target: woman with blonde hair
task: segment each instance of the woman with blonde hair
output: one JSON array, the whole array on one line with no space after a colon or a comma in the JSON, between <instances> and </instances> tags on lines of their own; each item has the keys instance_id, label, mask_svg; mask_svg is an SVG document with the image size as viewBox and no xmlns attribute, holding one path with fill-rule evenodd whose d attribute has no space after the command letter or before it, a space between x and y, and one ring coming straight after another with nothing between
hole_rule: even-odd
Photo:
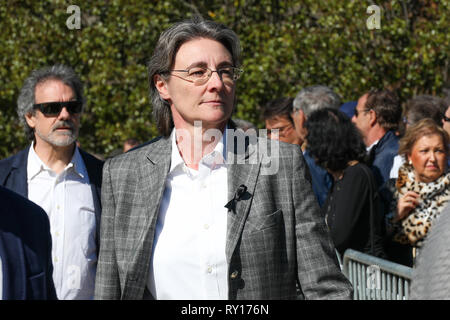
<instances>
[{"instance_id":1,"label":"woman with blonde hair","mask_svg":"<svg viewBox=\"0 0 450 320\"><path fill-rule=\"evenodd\" d=\"M396 181L394 195L391 205L391 215L388 225L388 230L391 237L391 245L387 252L391 259L396 262L412 266L415 258L432 225L436 220L450 198L450 172L448 172L447 163L449 152L449 135L431 119L426 118L408 127L404 136L400 141L399 152L407 161L399 168L399 175Z\"/></svg>"}]
</instances>

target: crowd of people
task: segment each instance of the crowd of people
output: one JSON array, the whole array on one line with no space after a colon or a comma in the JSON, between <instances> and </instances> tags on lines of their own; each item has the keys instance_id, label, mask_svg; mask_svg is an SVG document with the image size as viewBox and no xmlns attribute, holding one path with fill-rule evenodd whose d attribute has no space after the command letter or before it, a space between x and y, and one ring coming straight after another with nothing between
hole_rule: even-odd
<instances>
[{"instance_id":1,"label":"crowd of people","mask_svg":"<svg viewBox=\"0 0 450 320\"><path fill-rule=\"evenodd\" d=\"M415 265L416 258L432 224L438 217L448 201L448 152L450 128L446 114L450 109L450 99L426 95L420 95L407 100L403 109L396 94L388 89L372 90L362 95L357 102L348 102L341 104L332 89L324 86L311 86L300 91L295 99L289 98L276 99L264 106L264 121L271 137L273 129L280 131L276 138L287 143L296 143L301 146L311 174L312 186L338 252L341 258L347 248L353 249L411 267ZM304 112L301 117L295 117L297 110L294 105L307 104L302 109L315 111ZM304 102L305 92L309 92L308 101Z\"/></svg>"},{"instance_id":2,"label":"crowd of people","mask_svg":"<svg viewBox=\"0 0 450 320\"><path fill-rule=\"evenodd\" d=\"M17 111L30 142L29 146L15 155L0 161L0 199L5 205L0 208L0 299L352 299L353 287L341 270L339 260L348 248L413 267L421 266L422 247L450 198L449 149L450 101L432 96L415 96L402 107L396 94L385 88L362 93L358 101L342 102L338 94L324 84L304 88L294 97L280 97L261 107L267 138L250 122L231 119L236 101L236 83L241 75L241 49L237 35L226 26L198 17L176 23L161 34L148 65L150 91L154 119L161 136L144 144L132 139L104 162L84 151L77 143L82 113L86 104L82 82L70 66L56 65L35 70L25 81L18 98Z\"/></svg>"}]
</instances>

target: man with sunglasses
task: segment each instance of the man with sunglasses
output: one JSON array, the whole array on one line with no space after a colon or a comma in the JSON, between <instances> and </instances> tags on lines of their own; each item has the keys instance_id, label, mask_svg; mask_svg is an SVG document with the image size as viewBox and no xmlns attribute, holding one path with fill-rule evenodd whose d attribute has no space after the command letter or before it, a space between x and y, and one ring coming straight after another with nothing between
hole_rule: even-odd
<instances>
[{"instance_id":1,"label":"man with sunglasses","mask_svg":"<svg viewBox=\"0 0 450 320\"><path fill-rule=\"evenodd\" d=\"M386 89L381 90L372 90L366 93L359 98L352 121L361 133L369 155L371 167L374 174L378 187L380 189L389 178L390 171L392 167L394 158L397 154L398 150L398 137L395 132L398 128L401 119L402 111L398 97L395 93Z\"/></svg>"},{"instance_id":2,"label":"man with sunglasses","mask_svg":"<svg viewBox=\"0 0 450 320\"><path fill-rule=\"evenodd\" d=\"M33 71L25 81L18 98L17 112L27 135L31 141L31 145L14 156L0 161L0 184L28 198L43 208L49 216L52 240L52 260L54 268L53 277L58 298L67 300L76 299L93 299L97 259L101 205L100 201L102 170L103 163L76 146L80 124L80 119L85 103L82 84L79 78L69 66L55 65Z\"/></svg>"}]
</instances>

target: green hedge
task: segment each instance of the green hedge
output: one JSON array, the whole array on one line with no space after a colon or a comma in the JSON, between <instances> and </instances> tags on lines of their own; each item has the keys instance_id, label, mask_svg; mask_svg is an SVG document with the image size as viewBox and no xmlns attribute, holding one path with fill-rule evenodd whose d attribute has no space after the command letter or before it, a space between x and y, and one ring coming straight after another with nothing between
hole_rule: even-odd
<instances>
[{"instance_id":1,"label":"green hedge","mask_svg":"<svg viewBox=\"0 0 450 320\"><path fill-rule=\"evenodd\" d=\"M303 87L315 84L325 84L331 86L342 96L344 101L354 100L371 87L385 86L397 89L403 101L418 93L441 94L443 88L450 86L449 71L450 27L449 23L450 1L378 1L377 5L381 8L381 29L368 30L366 22L370 15L366 11L373 1L316 1L311 0L281 1L273 0L251 1L236 0L180 1L155 1L145 4L141 1L98 1L79 5L81 12L81 29L69 30L66 23L71 14L66 12L71 2L58 0L41 2L19 0L0 5L0 158L8 156L23 148L27 143L15 111L17 96L24 79L33 69L56 63L70 64L85 82L88 107L82 119L80 142L86 150L105 155L120 147L126 138L133 137L146 141L158 135L151 116L146 69L146 63L160 33L174 22L198 14L230 26L240 37L243 48L243 65L245 72L238 84L238 105L235 116L252 121L261 127L260 106L269 100L285 95L294 96Z\"/></svg>"}]
</instances>

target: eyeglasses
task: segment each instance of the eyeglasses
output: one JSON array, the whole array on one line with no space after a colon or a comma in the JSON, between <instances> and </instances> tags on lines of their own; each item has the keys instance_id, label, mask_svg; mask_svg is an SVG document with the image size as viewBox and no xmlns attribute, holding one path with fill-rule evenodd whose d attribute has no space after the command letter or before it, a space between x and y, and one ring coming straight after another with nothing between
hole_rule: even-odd
<instances>
[{"instance_id":1,"label":"eyeglasses","mask_svg":"<svg viewBox=\"0 0 450 320\"><path fill-rule=\"evenodd\" d=\"M82 103L81 101L73 100L75 101L57 102L48 102L44 103L36 104L33 105L33 109L37 109L41 111L44 115L50 116L54 116L58 115L61 111L63 107L66 107L67 111L71 114L77 114L81 112L82 108Z\"/></svg>"},{"instance_id":2,"label":"eyeglasses","mask_svg":"<svg viewBox=\"0 0 450 320\"><path fill-rule=\"evenodd\" d=\"M358 117L359 113L362 112L366 113L370 111L370 109L367 109L359 111L357 110L359 109L355 108L355 112L354 113L355 117Z\"/></svg>"},{"instance_id":3,"label":"eyeglasses","mask_svg":"<svg viewBox=\"0 0 450 320\"><path fill-rule=\"evenodd\" d=\"M450 118L445 116L444 114L443 119L445 122L450 122Z\"/></svg>"},{"instance_id":4,"label":"eyeglasses","mask_svg":"<svg viewBox=\"0 0 450 320\"><path fill-rule=\"evenodd\" d=\"M282 127L277 128L267 129L267 135L269 138L272 134L272 131L277 130L278 130L278 135L281 139L281 137L286 137L287 134L290 129L294 127L290 124L287 125Z\"/></svg>"},{"instance_id":5,"label":"eyeglasses","mask_svg":"<svg viewBox=\"0 0 450 320\"><path fill-rule=\"evenodd\" d=\"M217 72L220 78L225 84L230 85L234 84L235 81L239 79L244 70L230 66L228 67L223 67L216 70L212 70L208 68L202 67L193 67L186 70L171 70L171 72L183 72L187 73L187 77L182 77L175 75L180 78L193 83L198 86L206 83L211 77L213 72Z\"/></svg>"}]
</instances>

